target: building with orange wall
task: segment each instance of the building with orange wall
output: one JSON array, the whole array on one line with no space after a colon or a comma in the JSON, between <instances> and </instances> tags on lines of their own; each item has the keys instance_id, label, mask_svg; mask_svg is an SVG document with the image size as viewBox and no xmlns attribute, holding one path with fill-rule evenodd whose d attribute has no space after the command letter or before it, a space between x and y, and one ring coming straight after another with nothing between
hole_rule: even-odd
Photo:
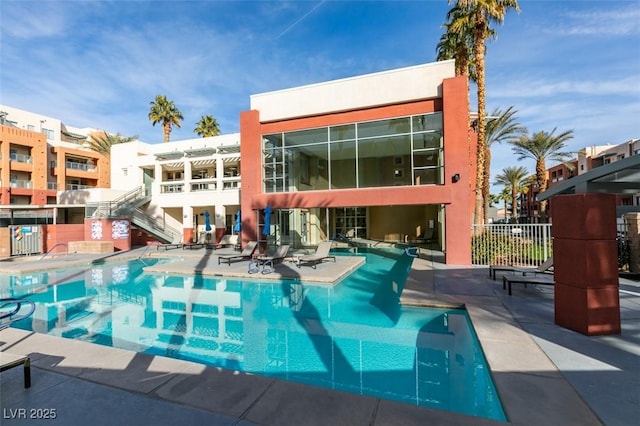
<instances>
[{"instance_id":1,"label":"building with orange wall","mask_svg":"<svg viewBox=\"0 0 640 426\"><path fill-rule=\"evenodd\" d=\"M60 120L1 105L0 142L0 205L37 205L56 204L58 192L110 187L110 170L109 157L90 150L86 146L87 137L96 130L90 129L76 129L64 125Z\"/></svg>"},{"instance_id":2,"label":"building with orange wall","mask_svg":"<svg viewBox=\"0 0 640 426\"><path fill-rule=\"evenodd\" d=\"M263 249L272 244L287 244L297 247L316 244L324 239L367 240L429 245L434 244L445 252L445 262L451 264L471 264L472 191L474 183L475 136L469 123L468 83L465 77L455 77L453 61L443 61L251 96L251 110L242 112L240 117L242 172L241 208L243 242L259 240ZM274 210L266 220L264 211L267 205Z\"/></svg>"},{"instance_id":3,"label":"building with orange wall","mask_svg":"<svg viewBox=\"0 0 640 426\"><path fill-rule=\"evenodd\" d=\"M640 139L635 138L616 145L590 146L577 151L577 157L568 161L547 168L547 188L550 189L566 180L586 173L594 169L628 157L640 154ZM539 222L540 203L537 198L540 191L536 183L529 185L528 192L520 196L521 205L519 223ZM640 193L638 194L617 194L615 200L617 208L617 216L620 217L626 213L640 210ZM552 200L547 200L547 215L551 216Z\"/></svg>"}]
</instances>

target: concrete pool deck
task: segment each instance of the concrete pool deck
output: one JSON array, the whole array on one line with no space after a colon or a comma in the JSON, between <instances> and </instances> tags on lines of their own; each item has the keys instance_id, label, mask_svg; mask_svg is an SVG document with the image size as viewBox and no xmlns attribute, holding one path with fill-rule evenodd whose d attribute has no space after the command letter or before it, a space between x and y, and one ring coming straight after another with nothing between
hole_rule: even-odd
<instances>
[{"instance_id":1,"label":"concrete pool deck","mask_svg":"<svg viewBox=\"0 0 640 426\"><path fill-rule=\"evenodd\" d=\"M57 419L47 420L47 424L146 425L204 424L219 425L352 425L499 424L494 421L363 396L208 367L199 364L81 342L15 329L0 330L0 351L29 355L32 359L32 388L23 389L21 367L0 373L0 393L2 424L25 424L18 416L25 409L25 414L43 415L47 409L55 409ZM553 287L517 286L510 297L502 288L502 282L490 280L487 268L452 267L424 259L415 259L402 298L403 303L415 305L466 305L491 369L494 381L510 423L525 425L624 425L636 423L640 411L640 283L621 279L622 334L617 336L588 337L557 326L553 323ZM184 274L193 273L193 267L206 255L205 251L183 251L168 251L169 255L183 257ZM47 269L71 265L70 259L45 259ZM300 281L308 274L321 274L328 262L315 269L304 267L298 270ZM0 266L0 271L18 267L44 267L24 261Z\"/></svg>"}]
</instances>

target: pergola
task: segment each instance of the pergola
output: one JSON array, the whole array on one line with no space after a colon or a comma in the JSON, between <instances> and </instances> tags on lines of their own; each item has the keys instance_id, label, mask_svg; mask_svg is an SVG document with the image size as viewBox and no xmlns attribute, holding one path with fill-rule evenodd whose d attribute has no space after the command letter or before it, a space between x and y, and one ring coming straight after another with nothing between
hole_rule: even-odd
<instances>
[{"instance_id":1,"label":"pergola","mask_svg":"<svg viewBox=\"0 0 640 426\"><path fill-rule=\"evenodd\" d=\"M634 155L597 168L558 184L538 195L538 201L553 198L552 208L555 296L555 322L564 327L589 335L616 334L621 333L616 232L616 215L615 194L640 193L640 155ZM637 233L639 223L631 223L631 234ZM638 213L636 222L640 222Z\"/></svg>"}]
</instances>

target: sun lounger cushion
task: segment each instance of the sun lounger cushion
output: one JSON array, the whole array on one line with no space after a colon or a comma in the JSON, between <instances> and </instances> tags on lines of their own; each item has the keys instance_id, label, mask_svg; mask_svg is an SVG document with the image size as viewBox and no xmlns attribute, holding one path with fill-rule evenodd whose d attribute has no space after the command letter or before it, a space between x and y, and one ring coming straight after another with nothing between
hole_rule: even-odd
<instances>
[{"instance_id":1,"label":"sun lounger cushion","mask_svg":"<svg viewBox=\"0 0 640 426\"><path fill-rule=\"evenodd\" d=\"M237 254L225 255L218 255L218 265L222 262L226 262L230 265L233 260L240 260L249 259L252 257L255 250L257 246L257 241L249 241L242 252Z\"/></svg>"},{"instance_id":2,"label":"sun lounger cushion","mask_svg":"<svg viewBox=\"0 0 640 426\"><path fill-rule=\"evenodd\" d=\"M297 257L297 266L299 267L303 264L309 264L315 269L317 264L322 262L326 259L332 259L335 263L336 259L335 256L328 254L334 241L326 241L320 243L317 248L315 253L309 255Z\"/></svg>"}]
</instances>

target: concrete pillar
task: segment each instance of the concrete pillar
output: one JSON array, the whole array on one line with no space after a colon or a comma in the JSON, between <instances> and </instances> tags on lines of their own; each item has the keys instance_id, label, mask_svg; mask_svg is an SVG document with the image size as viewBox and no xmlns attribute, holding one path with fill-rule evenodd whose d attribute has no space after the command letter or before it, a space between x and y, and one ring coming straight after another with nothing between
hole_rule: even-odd
<instances>
[{"instance_id":1,"label":"concrete pillar","mask_svg":"<svg viewBox=\"0 0 640 426\"><path fill-rule=\"evenodd\" d=\"M640 273L640 213L629 213L625 215L627 226L627 238L629 241L630 254L629 267L630 272L636 273Z\"/></svg>"},{"instance_id":2,"label":"concrete pillar","mask_svg":"<svg viewBox=\"0 0 640 426\"><path fill-rule=\"evenodd\" d=\"M617 334L621 333L617 257L615 196L610 194L585 193L587 194L561 195L554 197L552 215L554 240L553 244L555 291L555 323L586 335L596 335Z\"/></svg>"},{"instance_id":3,"label":"concrete pillar","mask_svg":"<svg viewBox=\"0 0 640 426\"><path fill-rule=\"evenodd\" d=\"M161 184L163 180L162 166L158 163L157 162L154 166L154 180L152 184L152 194L154 197L161 193Z\"/></svg>"},{"instance_id":4,"label":"concrete pillar","mask_svg":"<svg viewBox=\"0 0 640 426\"><path fill-rule=\"evenodd\" d=\"M224 236L226 229L226 206L221 204L216 204L214 208L215 212L215 218L214 222L215 226L215 230L216 242L220 241L220 239Z\"/></svg>"},{"instance_id":5,"label":"concrete pillar","mask_svg":"<svg viewBox=\"0 0 640 426\"><path fill-rule=\"evenodd\" d=\"M184 205L183 208L183 238L185 243L189 243L194 241L194 226L193 217L194 211L193 207ZM195 239L197 241L197 234Z\"/></svg>"},{"instance_id":6,"label":"concrete pillar","mask_svg":"<svg viewBox=\"0 0 640 426\"><path fill-rule=\"evenodd\" d=\"M222 191L223 189L224 165L223 159L219 156L217 157L216 158L215 175L216 189L218 191Z\"/></svg>"},{"instance_id":7,"label":"concrete pillar","mask_svg":"<svg viewBox=\"0 0 640 426\"><path fill-rule=\"evenodd\" d=\"M184 161L184 192L191 192L192 170L192 164L190 160L186 159Z\"/></svg>"}]
</instances>

